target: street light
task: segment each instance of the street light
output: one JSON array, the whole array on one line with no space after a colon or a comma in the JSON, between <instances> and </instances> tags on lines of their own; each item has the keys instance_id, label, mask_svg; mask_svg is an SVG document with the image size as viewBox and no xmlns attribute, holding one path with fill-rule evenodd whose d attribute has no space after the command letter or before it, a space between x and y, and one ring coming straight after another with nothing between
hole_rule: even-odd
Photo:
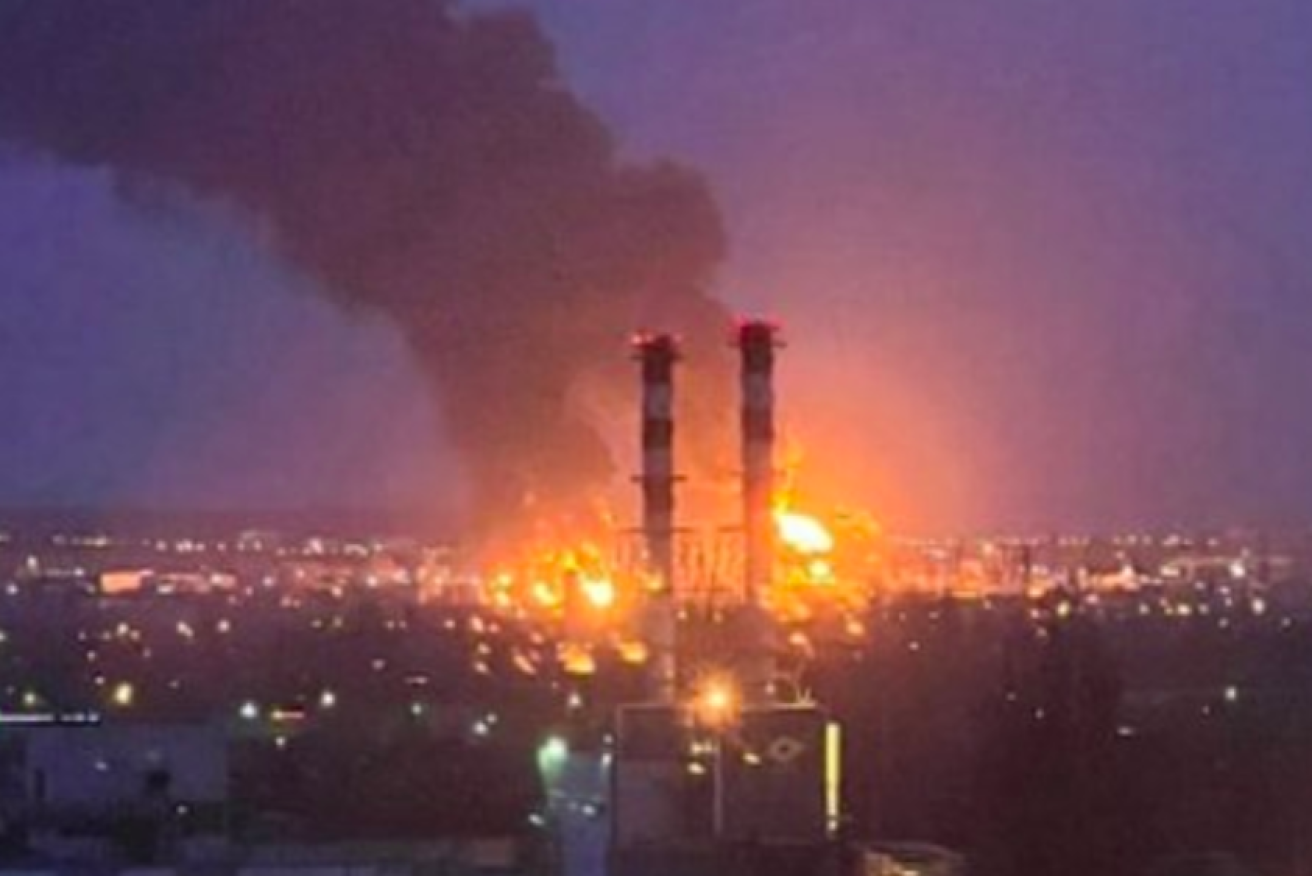
<instances>
[{"instance_id":1,"label":"street light","mask_svg":"<svg viewBox=\"0 0 1312 876\"><path fill-rule=\"evenodd\" d=\"M739 722L742 706L741 690L733 678L726 676L710 676L705 679L696 691L690 704L691 716L694 724L710 732L712 767L712 832L718 838L724 834L725 809L724 790L724 765L726 736Z\"/></svg>"},{"instance_id":2,"label":"street light","mask_svg":"<svg viewBox=\"0 0 1312 876\"><path fill-rule=\"evenodd\" d=\"M692 716L696 724L718 731L728 728L737 722L741 708L741 694L733 680L725 677L712 677L707 679L696 693L691 703Z\"/></svg>"}]
</instances>

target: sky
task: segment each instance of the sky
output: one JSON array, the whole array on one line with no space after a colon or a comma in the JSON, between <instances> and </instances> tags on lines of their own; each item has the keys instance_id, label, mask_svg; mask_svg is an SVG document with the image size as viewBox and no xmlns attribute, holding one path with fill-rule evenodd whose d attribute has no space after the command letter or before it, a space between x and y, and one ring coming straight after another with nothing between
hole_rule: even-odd
<instances>
[{"instance_id":1,"label":"sky","mask_svg":"<svg viewBox=\"0 0 1312 876\"><path fill-rule=\"evenodd\" d=\"M717 293L737 310L775 315L787 329L781 404L786 434L803 456L803 486L820 499L867 505L897 529L1098 528L1312 520L1312 292L1312 9L1300 0L993 0L807 0L534 0L569 84L603 116L633 159L670 155L703 169L724 208L732 250L718 277ZM429 395L386 323L336 311L265 254L256 235L221 216L198 213L191 222L123 204L107 175L9 155L0 165L0 505L132 502L170 506L379 506L450 501L430 486L459 479Z\"/></svg>"},{"instance_id":2,"label":"sky","mask_svg":"<svg viewBox=\"0 0 1312 876\"><path fill-rule=\"evenodd\" d=\"M13 161L0 165L0 342L0 500L8 507L121 505L196 510L417 507L425 497L415 493L417 472L426 484L448 479L458 497L460 473L449 457L433 451L439 427L422 384L391 326L356 315L349 318L322 303L300 279L266 257L244 229L222 216L199 214L193 218L125 205L106 172L65 170Z\"/></svg>"}]
</instances>

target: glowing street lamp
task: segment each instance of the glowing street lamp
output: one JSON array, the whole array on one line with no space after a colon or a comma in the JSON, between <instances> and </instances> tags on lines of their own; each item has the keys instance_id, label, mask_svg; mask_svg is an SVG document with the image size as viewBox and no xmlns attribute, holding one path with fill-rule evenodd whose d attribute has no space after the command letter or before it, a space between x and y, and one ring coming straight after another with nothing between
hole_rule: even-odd
<instances>
[{"instance_id":1,"label":"glowing street lamp","mask_svg":"<svg viewBox=\"0 0 1312 876\"><path fill-rule=\"evenodd\" d=\"M569 745L561 736L551 736L542 743L538 750L538 762L540 770L547 775L557 774L563 768L569 756Z\"/></svg>"},{"instance_id":2,"label":"glowing street lamp","mask_svg":"<svg viewBox=\"0 0 1312 876\"><path fill-rule=\"evenodd\" d=\"M741 689L733 678L726 676L712 676L705 679L696 691L690 703L690 711L693 722L708 731L710 738L706 741L711 756L712 780L712 813L713 831L716 836L722 835L724 827L724 763L726 738L740 719L742 706ZM705 766L695 761L690 765L690 770L697 774L705 773Z\"/></svg>"},{"instance_id":3,"label":"glowing street lamp","mask_svg":"<svg viewBox=\"0 0 1312 876\"><path fill-rule=\"evenodd\" d=\"M696 694L691 704L692 715L696 723L715 730L722 730L736 723L741 707L741 693L732 679L716 677L707 680Z\"/></svg>"}]
</instances>

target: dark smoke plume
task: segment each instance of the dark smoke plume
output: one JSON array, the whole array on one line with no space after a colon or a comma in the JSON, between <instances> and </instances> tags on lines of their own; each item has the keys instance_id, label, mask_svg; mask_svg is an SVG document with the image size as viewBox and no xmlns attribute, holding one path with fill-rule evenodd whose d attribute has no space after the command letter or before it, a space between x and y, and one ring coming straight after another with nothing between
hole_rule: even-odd
<instances>
[{"instance_id":1,"label":"dark smoke plume","mask_svg":"<svg viewBox=\"0 0 1312 876\"><path fill-rule=\"evenodd\" d=\"M501 515L530 495L576 501L611 475L608 453L576 403L580 390L612 394L631 377L619 344L640 323L683 331L712 397L723 392L722 309L704 294L725 242L717 210L699 176L675 164L625 165L602 124L560 83L551 48L532 19L520 14L465 15L441 0L0 0L0 139L74 164L112 167L127 186L162 183L239 207L272 233L277 249L344 305L380 310L396 322L433 381L442 409L473 476L478 510Z\"/></svg>"}]
</instances>

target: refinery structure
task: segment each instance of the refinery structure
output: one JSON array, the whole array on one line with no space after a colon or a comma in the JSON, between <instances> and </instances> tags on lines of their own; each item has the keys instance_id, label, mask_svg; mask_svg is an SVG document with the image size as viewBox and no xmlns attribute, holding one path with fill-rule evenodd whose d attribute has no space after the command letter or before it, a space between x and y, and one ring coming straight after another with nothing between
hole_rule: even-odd
<instances>
[{"instance_id":1,"label":"refinery structure","mask_svg":"<svg viewBox=\"0 0 1312 876\"><path fill-rule=\"evenodd\" d=\"M730 664L749 699L758 700L772 690L780 652L810 649L795 633L801 628L824 637L862 639L861 621L881 574L884 554L879 528L868 514L845 512L824 520L795 507L796 469L783 467L777 442L775 366L781 343L779 326L765 320L743 320L731 329L731 343L739 359L739 406L723 413L738 424L734 521L717 524L691 521L681 513L680 491L692 487L677 457L679 338L663 332L639 332L631 341L638 377L640 467L633 480L640 498L639 525L628 530L609 517L560 524L547 520L519 544L499 545L491 555L452 565L420 584L435 599L448 601L460 595L514 618L557 628L568 646L607 643L649 665L652 698L669 701L688 680L703 646L717 652L717 662ZM679 642L678 628L707 617L733 630L715 642ZM565 650L585 666L584 647Z\"/></svg>"},{"instance_id":2,"label":"refinery structure","mask_svg":"<svg viewBox=\"0 0 1312 876\"><path fill-rule=\"evenodd\" d=\"M733 338L740 360L741 520L730 536L738 541L738 587L717 599L681 580L680 541L675 403L678 342L671 334L643 333L633 340L641 382L641 470L636 479L641 495L641 562L627 570L638 588L633 627L646 654L647 685L644 698L616 707L608 749L600 754L604 769L585 772L606 785L591 792L606 803L606 869L614 876L645 876L649 874L820 873L837 866L841 732L820 706L777 684L776 657L784 626L772 607L781 514L776 485L776 426L774 372L779 330L769 322L752 320L739 324ZM568 830L568 806L559 819L565 862L577 861L579 836L596 845L597 835ZM590 763L599 755L580 752L575 758ZM581 575L572 586L589 586Z\"/></svg>"},{"instance_id":3,"label":"refinery structure","mask_svg":"<svg viewBox=\"0 0 1312 876\"><path fill-rule=\"evenodd\" d=\"M591 4L457 0L0 0L1 335L5 343L0 482L0 876L1041 876L1312 873L1312 474L1302 372L1312 332L1293 235L1307 223L1306 109L1312 18L1208 9L987 8L979 4L691 4L653 16ZM810 277L829 293L765 296L832 338L812 356L795 418L775 379L790 363L781 326L754 316L735 321L718 293L727 274L756 283ZM907 532L917 521L987 521L987 531ZM851 394L840 378L888 375Z\"/></svg>"},{"instance_id":4,"label":"refinery structure","mask_svg":"<svg viewBox=\"0 0 1312 876\"><path fill-rule=\"evenodd\" d=\"M21 861L204 866L209 873L292 870L330 859L343 866L398 860L411 872L501 872L603 876L959 872L960 856L934 843L985 856L950 828L992 738L1015 739L1016 767L1028 776L1033 732L1063 732L1062 709L1085 690L1102 691L1094 625L1101 624L1135 668L1123 704L1107 711L1106 737L1133 756L1153 732L1286 703L1282 688L1227 677L1199 686L1195 653L1165 661L1154 648L1215 634L1229 647L1270 648L1312 617L1291 576L1310 561L1262 538L984 538L974 541L888 539L862 514L808 514L778 431L774 372L782 345L776 325L752 319L733 327L729 346L739 360L737 401L722 414L737 425L732 516L709 528L697 518L698 473L680 458L680 395L698 393L675 336L654 331L633 336L640 461L633 479L639 507L633 521L547 521L526 539L479 553L404 537L346 538L252 529L220 536L133 536L86 529L0 536L12 573L0 593L0 818L21 828L0 839ZM974 789L981 807L1006 807L1013 798L1011 779L999 797ZM1058 752L1079 768L1088 753L1066 740ZM391 846L337 844L341 838L387 839ZM1074 723L1075 742L1098 729Z\"/></svg>"}]
</instances>

